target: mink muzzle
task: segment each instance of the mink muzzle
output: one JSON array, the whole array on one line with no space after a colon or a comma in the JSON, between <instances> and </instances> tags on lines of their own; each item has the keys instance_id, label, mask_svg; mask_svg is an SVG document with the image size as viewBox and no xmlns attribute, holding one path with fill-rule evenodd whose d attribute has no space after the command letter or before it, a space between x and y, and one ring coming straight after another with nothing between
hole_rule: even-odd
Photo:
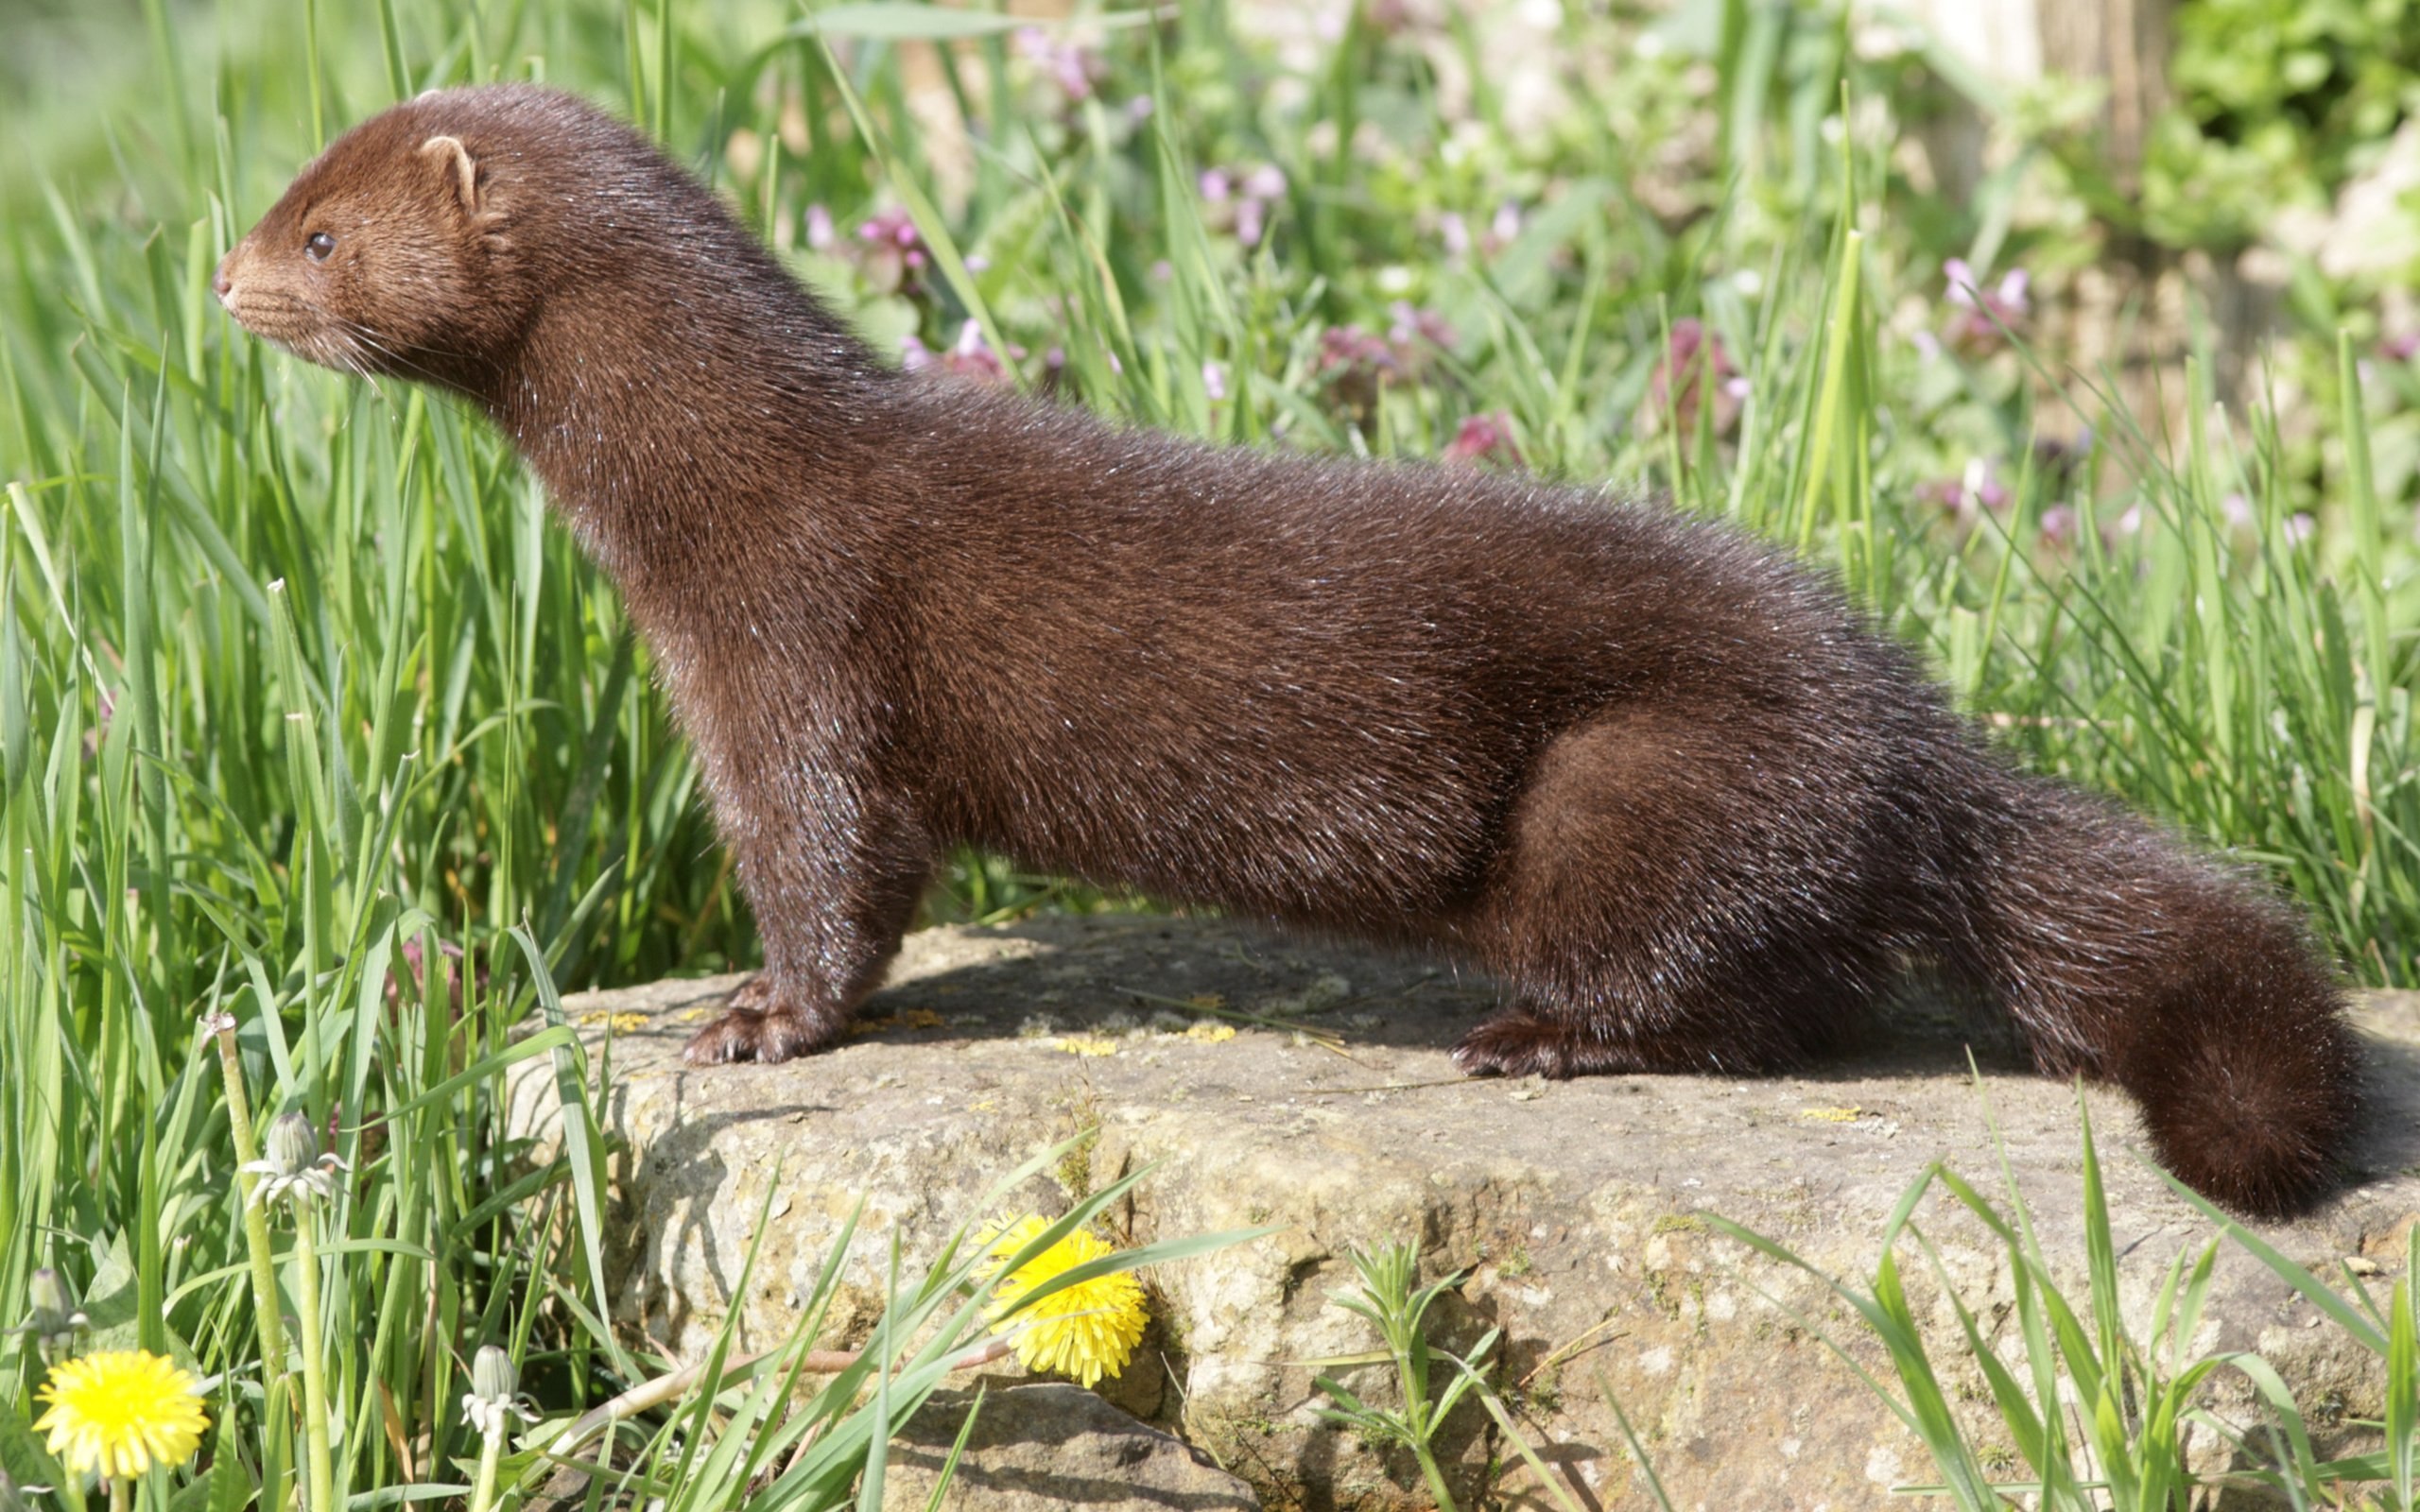
<instances>
[{"instance_id":1,"label":"mink muzzle","mask_svg":"<svg viewBox=\"0 0 2420 1512\"><path fill-rule=\"evenodd\" d=\"M317 363L428 382L467 397L510 436L580 542L614 577L699 760L765 944L765 971L688 1051L694 1061L780 1060L830 1044L883 972L944 848L968 841L1039 867L1297 927L1443 952L1491 971L1508 1001L1455 1051L1478 1074L1760 1071L1799 1063L1835 1044L1914 960L2015 1022L2043 1070L2115 1081L2137 1098L2158 1157L2195 1187L2246 1212L2288 1212L2328 1191L2355 1120L2358 1057L2330 970L2297 914L2261 884L2075 789L2012 771L1824 579L1733 530L1659 507L1502 475L1214 448L882 364L708 192L636 132L570 95L524 85L430 94L365 122L318 158L222 265L216 286L244 325Z\"/></svg>"}]
</instances>

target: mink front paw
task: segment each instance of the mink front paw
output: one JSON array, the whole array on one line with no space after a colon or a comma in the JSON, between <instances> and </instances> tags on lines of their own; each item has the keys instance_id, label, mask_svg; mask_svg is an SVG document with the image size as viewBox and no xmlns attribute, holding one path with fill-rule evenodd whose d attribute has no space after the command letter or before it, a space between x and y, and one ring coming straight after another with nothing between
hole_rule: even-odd
<instances>
[{"instance_id":1,"label":"mink front paw","mask_svg":"<svg viewBox=\"0 0 2420 1512\"><path fill-rule=\"evenodd\" d=\"M770 1008L763 1009L735 1006L692 1038L683 1052L683 1058L691 1065L715 1065L744 1061L771 1064L801 1057L826 1046L839 1037L839 1024L826 1024L804 1014ZM757 986L765 980L761 975L734 994L733 1002L769 1000L769 991Z\"/></svg>"}]
</instances>

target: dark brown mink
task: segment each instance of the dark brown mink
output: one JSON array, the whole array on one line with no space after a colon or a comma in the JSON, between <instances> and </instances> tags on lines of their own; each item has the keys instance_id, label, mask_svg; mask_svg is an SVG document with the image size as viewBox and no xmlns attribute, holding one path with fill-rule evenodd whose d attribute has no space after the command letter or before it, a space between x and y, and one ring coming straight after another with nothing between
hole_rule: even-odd
<instances>
[{"instance_id":1,"label":"dark brown mink","mask_svg":"<svg viewBox=\"0 0 2420 1512\"><path fill-rule=\"evenodd\" d=\"M1500 475L1220 449L889 368L849 332L705 189L636 132L573 96L530 86L435 92L367 121L317 158L221 265L216 289L241 324L302 357L354 372L424 380L467 396L510 435L582 544L615 578L700 759L767 952L746 1002L691 1042L693 1061L783 1060L831 1043L882 973L944 847L969 841L1036 866L1289 925L1443 950L1494 972L1508 1001L1454 1052L1471 1073L1752 1072L1798 1064L1834 1043L1914 961L2013 1017L2045 1072L2116 1081L2139 1099L2158 1156L2191 1185L2246 1212L2290 1211L2327 1191L2356 1112L2357 1055L2329 971L2295 914L2266 888L2075 789L2013 773L1824 579L1755 541L1662 507Z\"/></svg>"}]
</instances>

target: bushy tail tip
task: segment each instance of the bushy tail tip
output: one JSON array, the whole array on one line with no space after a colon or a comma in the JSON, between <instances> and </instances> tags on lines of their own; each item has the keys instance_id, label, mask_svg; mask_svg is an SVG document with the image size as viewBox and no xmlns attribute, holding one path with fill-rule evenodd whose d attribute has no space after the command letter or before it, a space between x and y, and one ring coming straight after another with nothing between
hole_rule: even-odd
<instances>
[{"instance_id":1,"label":"bushy tail tip","mask_svg":"<svg viewBox=\"0 0 2420 1512\"><path fill-rule=\"evenodd\" d=\"M1986 835L1957 951L1980 986L2014 1016L2044 1070L2115 1081L2137 1099L2157 1158L2180 1178L2216 1201L2245 1215L2278 1217L2305 1210L2332 1190L2359 1113L2360 1055L2333 973L2296 915L2259 882L2153 832L2140 821L2062 785L2010 777L1978 827Z\"/></svg>"}]
</instances>

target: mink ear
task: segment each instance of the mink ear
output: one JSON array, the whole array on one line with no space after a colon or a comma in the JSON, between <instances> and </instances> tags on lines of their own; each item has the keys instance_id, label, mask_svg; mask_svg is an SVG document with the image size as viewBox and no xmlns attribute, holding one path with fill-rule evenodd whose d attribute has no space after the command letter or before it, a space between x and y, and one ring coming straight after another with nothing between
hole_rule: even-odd
<instances>
[{"instance_id":1,"label":"mink ear","mask_svg":"<svg viewBox=\"0 0 2420 1512\"><path fill-rule=\"evenodd\" d=\"M419 149L423 156L438 160L448 171L460 209L466 216L476 215L478 209L478 187L477 165L462 143L452 135L436 135L426 140Z\"/></svg>"}]
</instances>

